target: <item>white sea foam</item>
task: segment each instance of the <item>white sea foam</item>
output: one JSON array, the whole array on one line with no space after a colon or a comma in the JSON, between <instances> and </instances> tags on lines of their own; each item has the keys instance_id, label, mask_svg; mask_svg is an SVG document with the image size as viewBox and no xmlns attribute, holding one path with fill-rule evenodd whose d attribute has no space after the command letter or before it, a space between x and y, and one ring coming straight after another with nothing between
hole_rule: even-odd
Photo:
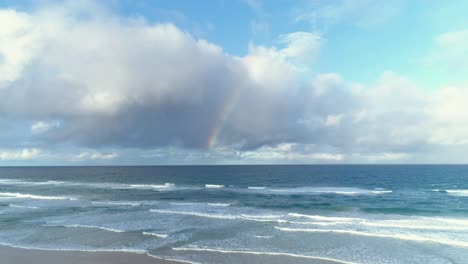
<instances>
[{"instance_id":1,"label":"white sea foam","mask_svg":"<svg viewBox=\"0 0 468 264\"><path fill-rule=\"evenodd\" d=\"M217 207L227 207L231 205L231 203L206 203L210 206Z\"/></svg>"},{"instance_id":2,"label":"white sea foam","mask_svg":"<svg viewBox=\"0 0 468 264\"><path fill-rule=\"evenodd\" d=\"M361 218L357 218L341 217L334 217L315 215L308 215L296 213L290 213L287 215L291 217L302 218L306 218L321 221L331 221L340 223L357 221L363 220Z\"/></svg>"},{"instance_id":3,"label":"white sea foam","mask_svg":"<svg viewBox=\"0 0 468 264\"><path fill-rule=\"evenodd\" d=\"M28 194L16 193L4 192L0 192L0 197L4 198L19 199L27 199L46 200L76 200L76 198L67 197L59 196L47 196Z\"/></svg>"},{"instance_id":4,"label":"white sea foam","mask_svg":"<svg viewBox=\"0 0 468 264\"><path fill-rule=\"evenodd\" d=\"M117 252L131 253L140 254L146 254L149 256L157 258L157 257L147 254L149 253L145 250L135 249L124 248L116 249L87 249L75 248L77 249L71 248L55 248L33 247L29 247L0 242L0 245L15 248L32 250L51 251L57 251L78 252L110 252L108 253Z\"/></svg>"},{"instance_id":5,"label":"white sea foam","mask_svg":"<svg viewBox=\"0 0 468 264\"><path fill-rule=\"evenodd\" d=\"M246 220L258 222L263 222L282 223L290 223L290 221L282 219L279 218L282 216L272 215L249 215L241 214L239 218Z\"/></svg>"},{"instance_id":6,"label":"white sea foam","mask_svg":"<svg viewBox=\"0 0 468 264\"><path fill-rule=\"evenodd\" d=\"M169 204L179 206L189 206L200 205L200 203L186 202L172 202Z\"/></svg>"},{"instance_id":7,"label":"white sea foam","mask_svg":"<svg viewBox=\"0 0 468 264\"><path fill-rule=\"evenodd\" d=\"M151 212L166 214L172 214L187 215L201 217L209 218L222 219L226 219L231 220L238 219L238 217L233 215L218 214L214 214L198 212L179 211L171 210L164 210L154 209L150 209L150 213Z\"/></svg>"},{"instance_id":8,"label":"white sea foam","mask_svg":"<svg viewBox=\"0 0 468 264\"><path fill-rule=\"evenodd\" d=\"M442 230L451 231L466 231L468 230L466 226L462 226L446 225L446 224L434 221L423 224L422 219L418 221L419 220L388 220L374 221L364 220L358 223L365 226L378 227L390 228L409 229L433 230L437 230L444 231Z\"/></svg>"},{"instance_id":9,"label":"white sea foam","mask_svg":"<svg viewBox=\"0 0 468 264\"><path fill-rule=\"evenodd\" d=\"M342 263L347 264L356 264L356 263L339 260L325 257L314 256L295 254L291 253L271 252L264 252L237 250L224 249L212 248L178 247L176 248L171 248L176 251L189 251L210 252L228 254L243 254L258 255L281 256L299 258L318 260L333 261Z\"/></svg>"},{"instance_id":10,"label":"white sea foam","mask_svg":"<svg viewBox=\"0 0 468 264\"><path fill-rule=\"evenodd\" d=\"M37 185L72 186L77 186L90 188L111 189L143 189L166 190L171 190L176 185L172 183L158 184L127 184L123 183L101 182L83 182L61 181L32 181L13 179L0 179L0 185L29 185L33 186Z\"/></svg>"},{"instance_id":11,"label":"white sea foam","mask_svg":"<svg viewBox=\"0 0 468 264\"><path fill-rule=\"evenodd\" d=\"M205 184L205 188L224 188L224 185L220 185L210 184Z\"/></svg>"},{"instance_id":12,"label":"white sea foam","mask_svg":"<svg viewBox=\"0 0 468 264\"><path fill-rule=\"evenodd\" d=\"M255 190L262 190L266 189L266 187L262 187L258 186L259 187L255 186L250 187L249 185L248 189Z\"/></svg>"},{"instance_id":13,"label":"white sea foam","mask_svg":"<svg viewBox=\"0 0 468 264\"><path fill-rule=\"evenodd\" d=\"M266 189L267 192L278 194L314 194L318 195L323 194L328 194L349 195L373 195L393 193L391 190L377 189L365 189L350 187L297 187L295 188L286 188Z\"/></svg>"},{"instance_id":14,"label":"white sea foam","mask_svg":"<svg viewBox=\"0 0 468 264\"><path fill-rule=\"evenodd\" d=\"M73 224L69 224L53 225L47 224L43 226L50 227L57 227L76 228L82 228L97 229L111 232L120 233L127 232L124 230L122 230L111 228L99 226L89 225Z\"/></svg>"},{"instance_id":15,"label":"white sea foam","mask_svg":"<svg viewBox=\"0 0 468 264\"><path fill-rule=\"evenodd\" d=\"M267 236L256 235L254 236L255 238L266 239L273 238L275 236Z\"/></svg>"},{"instance_id":16,"label":"white sea foam","mask_svg":"<svg viewBox=\"0 0 468 264\"><path fill-rule=\"evenodd\" d=\"M459 190L446 190L446 191L449 195L458 196L464 196L464 197L468 196L468 189L461 189Z\"/></svg>"},{"instance_id":17,"label":"white sea foam","mask_svg":"<svg viewBox=\"0 0 468 264\"><path fill-rule=\"evenodd\" d=\"M464 231L468 230L468 220L446 218L424 217L415 217L408 219L369 219L359 218L339 217L335 217L315 215L307 215L295 213L289 213L288 216L296 218L302 218L314 220L313 222L303 221L304 222L288 221L288 223L296 224L309 225L329 226L336 225L341 225L366 226L375 227L407 229L435 230L458 231Z\"/></svg>"},{"instance_id":18,"label":"white sea foam","mask_svg":"<svg viewBox=\"0 0 468 264\"><path fill-rule=\"evenodd\" d=\"M289 221L278 219L270 219L270 217L266 216L243 215L217 214L200 212L192 211L181 211L173 210L153 209L148 210L151 212L165 214L171 214L186 215L200 217L217 219L234 220L244 220L260 222L268 222L285 223Z\"/></svg>"},{"instance_id":19,"label":"white sea foam","mask_svg":"<svg viewBox=\"0 0 468 264\"><path fill-rule=\"evenodd\" d=\"M179 263L198 264L202 264L198 262L184 260L168 258L163 258L147 253L148 256L161 260L167 261L171 261Z\"/></svg>"},{"instance_id":20,"label":"white sea foam","mask_svg":"<svg viewBox=\"0 0 468 264\"><path fill-rule=\"evenodd\" d=\"M93 201L92 204L99 204L108 205L125 206L140 206L141 204L142 203L130 202L123 202L105 201Z\"/></svg>"},{"instance_id":21,"label":"white sea foam","mask_svg":"<svg viewBox=\"0 0 468 264\"><path fill-rule=\"evenodd\" d=\"M179 206L206 206L206 205L214 207L227 207L231 205L231 203L202 203L184 202L172 202L169 204Z\"/></svg>"},{"instance_id":22,"label":"white sea foam","mask_svg":"<svg viewBox=\"0 0 468 264\"><path fill-rule=\"evenodd\" d=\"M427 237L415 235L397 234L375 233L371 232L357 231L353 230L331 229L311 229L295 228L275 227L276 229L287 232L300 232L305 233L303 232L314 233L334 233L355 235L362 236L373 237L388 238L392 239L405 240L419 242L427 242L434 243L443 244L451 246L464 247L468 247L468 242L447 239Z\"/></svg>"},{"instance_id":23,"label":"white sea foam","mask_svg":"<svg viewBox=\"0 0 468 264\"><path fill-rule=\"evenodd\" d=\"M163 189L170 188L174 186L175 186L175 184L169 183L165 183L164 185L152 184L131 184L127 186L122 186L122 188L128 188L133 189L131 188L138 189Z\"/></svg>"},{"instance_id":24,"label":"white sea foam","mask_svg":"<svg viewBox=\"0 0 468 264\"><path fill-rule=\"evenodd\" d=\"M39 182L41 181L30 181L18 179L0 179L0 185L59 185L64 184L67 182L59 181L52 181L54 180Z\"/></svg>"},{"instance_id":25,"label":"white sea foam","mask_svg":"<svg viewBox=\"0 0 468 264\"><path fill-rule=\"evenodd\" d=\"M16 208L32 209L39 209L39 207L31 206L25 206L21 205L9 204L9 207Z\"/></svg>"},{"instance_id":26,"label":"white sea foam","mask_svg":"<svg viewBox=\"0 0 468 264\"><path fill-rule=\"evenodd\" d=\"M242 217L250 218L267 219L278 219L282 217L284 217L284 215L253 215L241 214Z\"/></svg>"},{"instance_id":27,"label":"white sea foam","mask_svg":"<svg viewBox=\"0 0 468 264\"><path fill-rule=\"evenodd\" d=\"M161 234L150 232L142 232L143 235L152 236L158 237L161 238L167 238L168 236L168 234Z\"/></svg>"}]
</instances>

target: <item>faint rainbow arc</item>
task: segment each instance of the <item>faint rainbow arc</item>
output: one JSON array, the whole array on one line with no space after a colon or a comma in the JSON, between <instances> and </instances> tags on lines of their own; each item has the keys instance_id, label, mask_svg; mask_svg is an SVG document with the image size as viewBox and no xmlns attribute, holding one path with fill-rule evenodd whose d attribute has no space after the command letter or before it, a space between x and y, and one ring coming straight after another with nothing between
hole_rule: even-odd
<instances>
[{"instance_id":1,"label":"faint rainbow arc","mask_svg":"<svg viewBox=\"0 0 468 264\"><path fill-rule=\"evenodd\" d=\"M229 117L232 113L234 109L238 102L239 96L240 94L239 89L234 89L230 96L227 97L227 99L223 105L219 114L218 117L217 121L214 127L211 131L208 138L206 146L209 149L216 145L218 137L222 131Z\"/></svg>"}]
</instances>

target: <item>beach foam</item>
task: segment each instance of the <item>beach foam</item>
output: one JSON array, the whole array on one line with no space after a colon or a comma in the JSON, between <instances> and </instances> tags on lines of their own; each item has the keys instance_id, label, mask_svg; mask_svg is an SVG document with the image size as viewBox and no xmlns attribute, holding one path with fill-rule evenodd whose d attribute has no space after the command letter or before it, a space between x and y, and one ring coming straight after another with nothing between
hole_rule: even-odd
<instances>
[{"instance_id":1,"label":"beach foam","mask_svg":"<svg viewBox=\"0 0 468 264\"><path fill-rule=\"evenodd\" d=\"M19 205L9 204L9 207L16 208L32 209L39 209L39 207L31 206L27 206Z\"/></svg>"},{"instance_id":2,"label":"beach foam","mask_svg":"<svg viewBox=\"0 0 468 264\"><path fill-rule=\"evenodd\" d=\"M392 193L392 190L376 189L364 189L352 187L296 187L294 188L277 188L271 189L267 188L263 189L251 189L254 190L276 194L285 194L289 195L294 194L302 194L317 195L325 194L348 195L352 196L355 195L376 195Z\"/></svg>"},{"instance_id":3,"label":"beach foam","mask_svg":"<svg viewBox=\"0 0 468 264\"><path fill-rule=\"evenodd\" d=\"M231 220L238 219L238 217L236 216L230 215L216 214L204 213L200 212L184 211L167 210L153 209L148 210L151 212L157 213L168 214L172 214L187 215L201 217L219 219L226 219Z\"/></svg>"},{"instance_id":4,"label":"beach foam","mask_svg":"<svg viewBox=\"0 0 468 264\"><path fill-rule=\"evenodd\" d=\"M205 188L224 188L224 185L220 185L210 184L205 184Z\"/></svg>"},{"instance_id":5,"label":"beach foam","mask_svg":"<svg viewBox=\"0 0 468 264\"><path fill-rule=\"evenodd\" d=\"M150 232L142 232L143 235L152 236L158 237L161 238L166 238L170 235L165 234L161 234Z\"/></svg>"},{"instance_id":6,"label":"beach foam","mask_svg":"<svg viewBox=\"0 0 468 264\"><path fill-rule=\"evenodd\" d=\"M468 190L466 189L462 189L464 190L445 190L449 195L458 196L468 197Z\"/></svg>"},{"instance_id":7,"label":"beach foam","mask_svg":"<svg viewBox=\"0 0 468 264\"><path fill-rule=\"evenodd\" d=\"M267 188L265 187L259 187L251 186L253 187L248 187L248 189L255 190L263 190Z\"/></svg>"},{"instance_id":8,"label":"beach foam","mask_svg":"<svg viewBox=\"0 0 468 264\"><path fill-rule=\"evenodd\" d=\"M120 206L140 206L141 204L142 203L130 202L123 202L105 201L93 201L90 203L95 204L111 205Z\"/></svg>"},{"instance_id":9,"label":"beach foam","mask_svg":"<svg viewBox=\"0 0 468 264\"><path fill-rule=\"evenodd\" d=\"M86 252L110 252L108 253L117 252L131 253L140 254L148 254L149 256L157 258L157 257L149 255L147 251L146 250L134 249L127 248L109 249L93 249L71 248L63 248L57 247L57 248L35 247L17 245L9 243L4 243L0 242L0 246L5 246L15 248L31 250L55 251Z\"/></svg>"},{"instance_id":10,"label":"beach foam","mask_svg":"<svg viewBox=\"0 0 468 264\"><path fill-rule=\"evenodd\" d=\"M47 224L43 226L50 227L56 227L75 228L80 228L97 229L112 232L116 233L120 233L127 232L124 230L120 230L112 228L105 227L99 226L90 225L72 224L65 224L55 225Z\"/></svg>"},{"instance_id":11,"label":"beach foam","mask_svg":"<svg viewBox=\"0 0 468 264\"><path fill-rule=\"evenodd\" d=\"M258 255L281 256L297 258L303 258L307 259L318 260L333 261L345 264L355 264L357 263L339 260L325 257L314 256L295 254L291 253L271 252L254 251L238 250L224 249L212 248L178 247L173 248L173 250L178 251L192 251L209 252L227 254L243 254Z\"/></svg>"},{"instance_id":12,"label":"beach foam","mask_svg":"<svg viewBox=\"0 0 468 264\"><path fill-rule=\"evenodd\" d=\"M230 203L207 203L207 205L215 207L227 207L231 205Z\"/></svg>"},{"instance_id":13,"label":"beach foam","mask_svg":"<svg viewBox=\"0 0 468 264\"><path fill-rule=\"evenodd\" d=\"M4 198L19 199L27 199L46 200L76 200L76 198L65 197L61 196L46 196L29 194L17 193L4 192L0 192L0 197Z\"/></svg>"},{"instance_id":14,"label":"beach foam","mask_svg":"<svg viewBox=\"0 0 468 264\"><path fill-rule=\"evenodd\" d=\"M275 227L276 229L287 232L292 232L315 233L330 233L347 234L360 236L375 237L395 239L402 240L406 240L418 242L427 242L434 243L443 244L451 246L464 247L468 247L468 242L461 241L436 238L427 237L414 235L396 234L374 233L370 232L350 230L334 229L313 229L293 228L279 227Z\"/></svg>"},{"instance_id":15,"label":"beach foam","mask_svg":"<svg viewBox=\"0 0 468 264\"><path fill-rule=\"evenodd\" d=\"M165 183L164 185L152 184L135 184L125 185L121 187L123 188L136 189L163 189L170 188L175 186L175 184L171 183Z\"/></svg>"}]
</instances>

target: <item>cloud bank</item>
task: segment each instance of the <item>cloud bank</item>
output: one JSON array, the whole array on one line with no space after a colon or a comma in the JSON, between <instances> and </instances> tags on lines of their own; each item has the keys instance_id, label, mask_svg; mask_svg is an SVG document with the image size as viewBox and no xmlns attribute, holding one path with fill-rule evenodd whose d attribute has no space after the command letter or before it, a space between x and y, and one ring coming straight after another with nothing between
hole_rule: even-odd
<instances>
[{"instance_id":1,"label":"cloud bank","mask_svg":"<svg viewBox=\"0 0 468 264\"><path fill-rule=\"evenodd\" d=\"M374 84L366 86L345 80L336 73L312 74L314 63L325 40L322 36L306 32L294 32L282 35L276 47L250 44L248 53L243 56L230 55L214 43L195 37L172 24L153 24L140 17L121 17L100 6L91 3L51 5L26 13L13 10L0 10L0 120L6 128L11 121L29 123L30 139L43 147L69 144L89 149L110 148L150 151L163 148L174 149L204 157L212 155L228 160L246 160L280 162L335 162L436 161L436 154L447 153L451 157L468 149L468 91L466 87L448 86L433 91L418 87L405 77L389 71L383 73ZM452 56L453 52L441 52L452 42L459 44L466 34L460 32L455 35L445 34L435 39L439 48L433 58L442 64L444 54ZM0 159L20 158L27 159L39 155L40 149L10 150L1 152ZM107 160L116 158L120 155L86 151L74 157Z\"/></svg>"}]
</instances>

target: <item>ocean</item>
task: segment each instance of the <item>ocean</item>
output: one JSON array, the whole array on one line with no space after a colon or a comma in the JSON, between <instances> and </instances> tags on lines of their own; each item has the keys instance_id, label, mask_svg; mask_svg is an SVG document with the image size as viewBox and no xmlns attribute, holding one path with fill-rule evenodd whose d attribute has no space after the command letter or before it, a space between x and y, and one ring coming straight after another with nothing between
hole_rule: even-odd
<instances>
[{"instance_id":1,"label":"ocean","mask_svg":"<svg viewBox=\"0 0 468 264\"><path fill-rule=\"evenodd\" d=\"M468 166L448 165L390 165L278 166L172 166L136 167L0 167L0 244L27 248L96 251L120 251L143 252L159 257L197 263L276 263L306 263L313 258L329 259L349 263L371 264L388 263L422 263L427 264L468 263Z\"/></svg>"}]
</instances>

